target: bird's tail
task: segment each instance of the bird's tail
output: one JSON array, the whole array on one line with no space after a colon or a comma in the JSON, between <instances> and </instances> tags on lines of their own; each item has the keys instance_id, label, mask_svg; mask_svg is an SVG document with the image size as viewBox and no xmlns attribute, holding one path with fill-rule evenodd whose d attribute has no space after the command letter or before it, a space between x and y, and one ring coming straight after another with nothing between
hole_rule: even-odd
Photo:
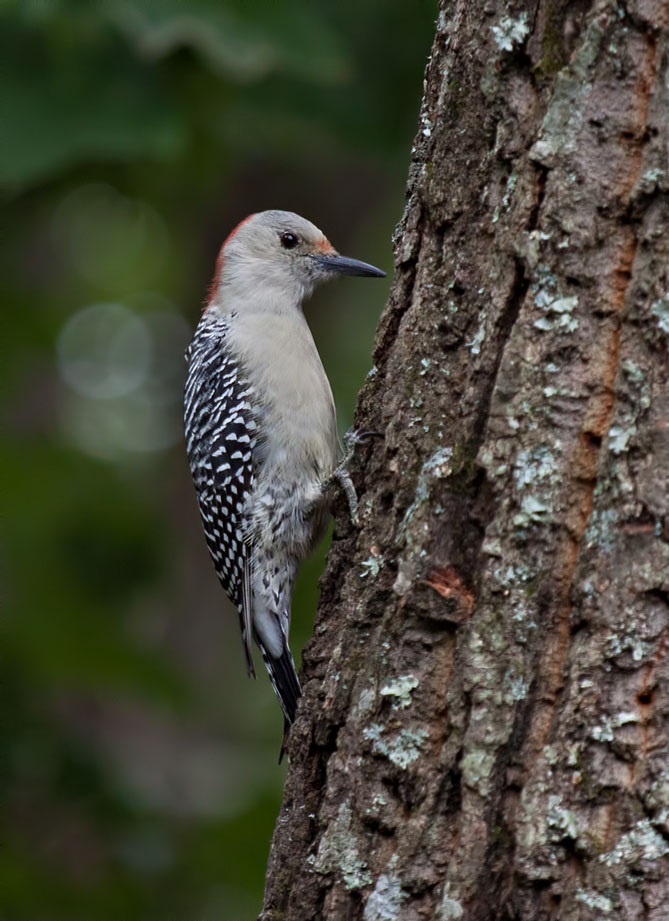
<instances>
[{"instance_id":1,"label":"bird's tail","mask_svg":"<svg viewBox=\"0 0 669 921\"><path fill-rule=\"evenodd\" d=\"M289 730L295 720L298 702L301 695L301 689L288 641L290 618L290 603L297 565L295 559L286 559L280 568L275 569L272 577L262 577L260 590L253 593L254 603L254 616L253 621L255 636L269 675L271 683L284 715L284 735L280 759L283 755ZM273 654L280 649L280 655Z\"/></svg>"},{"instance_id":2,"label":"bird's tail","mask_svg":"<svg viewBox=\"0 0 669 921\"><path fill-rule=\"evenodd\" d=\"M284 730L283 734L281 747L278 760L278 764L280 765L286 752L291 724L284 715Z\"/></svg>"},{"instance_id":3,"label":"bird's tail","mask_svg":"<svg viewBox=\"0 0 669 921\"><path fill-rule=\"evenodd\" d=\"M290 649L286 643L281 655L275 659L265 648L261 643L260 648L270 679L273 688L276 694L284 714L285 721L289 727L295 720L297 705L301 693L301 689Z\"/></svg>"}]
</instances>

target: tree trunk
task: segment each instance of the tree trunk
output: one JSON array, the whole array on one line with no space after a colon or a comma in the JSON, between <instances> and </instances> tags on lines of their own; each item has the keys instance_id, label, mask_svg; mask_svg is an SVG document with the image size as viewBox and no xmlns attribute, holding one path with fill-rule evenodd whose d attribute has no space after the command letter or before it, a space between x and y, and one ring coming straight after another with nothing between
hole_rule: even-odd
<instances>
[{"instance_id":1,"label":"tree trunk","mask_svg":"<svg viewBox=\"0 0 669 921\"><path fill-rule=\"evenodd\" d=\"M305 695L290 742L290 767L270 859L262 921L560 919L663 919L669 917L669 176L669 4L657 2L507 2L469 3L442 3L410 171L408 204L396 238L396 280L378 332L374 367L360 397L356 425L382 433L359 448L353 470L361 500L361 527L349 525L341 502L313 638L304 653Z\"/></svg>"}]
</instances>

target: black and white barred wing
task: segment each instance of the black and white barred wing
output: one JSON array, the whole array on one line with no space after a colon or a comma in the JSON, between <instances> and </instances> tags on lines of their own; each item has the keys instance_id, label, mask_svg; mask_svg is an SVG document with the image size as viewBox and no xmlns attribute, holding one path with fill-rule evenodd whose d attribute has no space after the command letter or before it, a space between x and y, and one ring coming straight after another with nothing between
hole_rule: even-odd
<instances>
[{"instance_id":1,"label":"black and white barred wing","mask_svg":"<svg viewBox=\"0 0 669 921\"><path fill-rule=\"evenodd\" d=\"M244 530L245 504L253 485L253 454L256 438L256 424L252 417L249 384L243 378L236 363L227 355L225 347L225 328L218 323L211 329L201 325L189 350L189 365L185 395L185 426L187 450L207 542L218 576L228 596L238 609L247 669L250 675L255 675L251 656L252 624L252 595L249 589L249 562Z\"/></svg>"}]
</instances>

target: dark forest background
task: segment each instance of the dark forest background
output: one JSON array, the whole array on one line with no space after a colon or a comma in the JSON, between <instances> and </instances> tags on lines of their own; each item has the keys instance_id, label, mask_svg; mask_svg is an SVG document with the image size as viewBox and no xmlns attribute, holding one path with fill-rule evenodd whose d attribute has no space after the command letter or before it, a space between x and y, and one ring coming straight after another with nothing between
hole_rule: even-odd
<instances>
[{"instance_id":1,"label":"dark forest background","mask_svg":"<svg viewBox=\"0 0 669 921\"><path fill-rule=\"evenodd\" d=\"M406 171L436 10L433 2L390 0L324 2L216 0L13 0L0 8L0 175L3 211L1 266L3 320L0 392L2 415L2 711L0 918L21 921L169 921L247 919L259 909L267 854L286 768L276 767L283 721L263 669L256 683L246 680L237 626L213 574L202 536L182 443L181 410L185 347L197 322L220 242L246 213L267 208L295 209L318 224L341 251L392 270L390 236L402 211ZM335 391L342 431L350 424L357 391L369 369L373 333L389 284L343 280L316 297L308 313ZM294 612L295 656L310 633L325 545L301 576Z\"/></svg>"}]
</instances>

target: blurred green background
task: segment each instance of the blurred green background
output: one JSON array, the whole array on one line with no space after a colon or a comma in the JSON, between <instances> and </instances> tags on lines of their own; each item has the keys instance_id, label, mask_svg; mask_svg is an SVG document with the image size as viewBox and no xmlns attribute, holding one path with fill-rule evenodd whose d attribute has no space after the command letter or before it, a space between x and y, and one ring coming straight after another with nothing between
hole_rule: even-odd
<instances>
[{"instance_id":1,"label":"blurred green background","mask_svg":"<svg viewBox=\"0 0 669 921\"><path fill-rule=\"evenodd\" d=\"M2 711L0 917L5 920L222 921L253 918L260 908L266 859L286 769L276 765L283 720L261 664L257 683L246 679L237 625L214 574L203 540L182 442L181 409L185 347L197 321L221 240L246 213L267 208L295 209L318 224L342 252L392 269L390 236L403 208L405 180L436 8L433 0L308 2L265 0L5 0L0 5L2 78L0 83L3 329L0 380L2 407ZM316 297L308 313L335 391L342 430L350 424L357 391L369 369L373 332L390 283L344 279ZM301 575L294 613L293 646L296 658L311 629L325 547Z\"/></svg>"}]
</instances>

